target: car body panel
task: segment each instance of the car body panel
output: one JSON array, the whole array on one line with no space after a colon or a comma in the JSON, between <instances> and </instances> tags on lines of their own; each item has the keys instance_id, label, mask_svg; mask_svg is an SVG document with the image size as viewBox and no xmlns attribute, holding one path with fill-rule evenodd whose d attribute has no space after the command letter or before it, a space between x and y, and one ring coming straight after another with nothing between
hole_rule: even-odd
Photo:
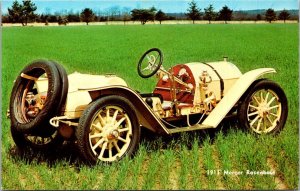
<instances>
[{"instance_id":1,"label":"car body panel","mask_svg":"<svg viewBox=\"0 0 300 191\"><path fill-rule=\"evenodd\" d=\"M112 74L102 75L98 75L84 74L76 72L68 75L69 88L68 89L68 94L65 107L64 108L64 115L71 119L75 119L80 117L82 112L86 107L92 100L89 93L89 90L113 85L127 86L127 83L123 79ZM47 78L39 78L36 82L38 92L42 94L47 92L48 86Z\"/></svg>"}]
</instances>

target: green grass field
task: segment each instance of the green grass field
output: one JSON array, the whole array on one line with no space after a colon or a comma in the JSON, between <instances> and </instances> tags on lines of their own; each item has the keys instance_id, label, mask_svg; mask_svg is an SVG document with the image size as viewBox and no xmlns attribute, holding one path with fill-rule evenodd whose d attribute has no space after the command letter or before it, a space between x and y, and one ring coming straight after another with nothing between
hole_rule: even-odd
<instances>
[{"instance_id":1,"label":"green grass field","mask_svg":"<svg viewBox=\"0 0 300 191\"><path fill-rule=\"evenodd\" d=\"M178 25L114 26L8 27L2 29L2 133L2 189L257 189L296 189L298 185L298 122L298 24L240 24L230 25L217 24L213 25ZM224 122L220 129L179 134L169 137L160 137L145 131L139 150L133 159L127 159L109 166L105 165L99 165L92 168L79 164L75 148L72 144L68 144L58 150L54 155L45 155L33 153L22 156L16 150L10 134L10 123L5 114L8 107L10 93L14 80L22 68L33 60L42 58L55 60L63 65L69 74L75 71L83 73L101 74L113 72L125 79L129 86L142 92L151 92L155 85L156 79L143 80L139 77L136 70L137 61L144 51L153 47L159 47L164 53L164 65L166 69L175 64L196 61L213 61L222 60L224 56L228 56L230 61L237 65L243 73L252 69L263 67L273 67L277 70L277 74L267 76L280 84L287 94L289 106L288 120L283 131L277 136L266 136L256 137L241 130L234 121ZM224 175L222 170L235 171L266 171L275 170L275 176L269 175Z\"/></svg>"}]
</instances>

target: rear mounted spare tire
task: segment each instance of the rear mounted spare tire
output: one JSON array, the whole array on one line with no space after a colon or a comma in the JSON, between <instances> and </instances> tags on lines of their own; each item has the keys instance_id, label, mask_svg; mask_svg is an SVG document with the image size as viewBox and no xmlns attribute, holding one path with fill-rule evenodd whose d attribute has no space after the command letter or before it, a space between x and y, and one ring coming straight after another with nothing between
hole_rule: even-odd
<instances>
[{"instance_id":1,"label":"rear mounted spare tire","mask_svg":"<svg viewBox=\"0 0 300 191\"><path fill-rule=\"evenodd\" d=\"M66 102L66 100L68 92L68 85L69 85L68 81L68 77L65 69L59 64L54 61L50 61L55 64L58 70L60 77L61 91L60 89L61 94L59 98L58 106L57 109L56 114L58 115L62 115L64 114L60 111L64 110Z\"/></svg>"},{"instance_id":2,"label":"rear mounted spare tire","mask_svg":"<svg viewBox=\"0 0 300 191\"><path fill-rule=\"evenodd\" d=\"M49 61L43 60L37 60L26 66L20 73L15 82L11 93L10 102L10 112L11 126L21 133L31 133L40 132L52 134L54 128L49 125L44 126L45 123L49 123L49 120L54 117L61 107L59 104L61 95L61 79L58 68L55 63ZM39 94L39 100L42 104L41 108L32 109L29 97L33 97L37 96L38 89L35 81L41 77L45 78L47 89L43 93L43 97ZM39 129L39 127L47 127L44 129Z\"/></svg>"}]
</instances>

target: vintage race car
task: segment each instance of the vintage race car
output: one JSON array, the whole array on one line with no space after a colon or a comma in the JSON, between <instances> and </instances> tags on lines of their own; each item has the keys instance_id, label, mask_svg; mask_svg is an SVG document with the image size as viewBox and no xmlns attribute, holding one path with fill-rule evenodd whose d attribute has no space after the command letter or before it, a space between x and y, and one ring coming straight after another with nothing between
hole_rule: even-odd
<instances>
[{"instance_id":1,"label":"vintage race car","mask_svg":"<svg viewBox=\"0 0 300 191\"><path fill-rule=\"evenodd\" d=\"M170 134L218 127L223 119L230 116L236 115L241 126L256 134L271 133L277 134L284 127L288 113L288 108L286 95L280 86L274 82L260 77L266 74L277 72L272 68L259 68L243 74L234 64L228 62L226 57L223 61L213 62L195 62L176 65L167 70L163 69L163 54L158 48L152 48L144 53L138 62L138 74L143 78L148 78L155 75L158 79L157 85L151 93L141 93L130 88L124 80L114 74L100 75L81 74L76 72L68 75L62 66L53 61L37 60L26 66L17 77L11 93L9 113L11 124L11 131L13 139L20 149L32 148L47 149L61 144L64 140L75 141L83 160L90 164L95 164L100 161L111 162L119 160L126 156L133 155L139 143L141 128L145 128L160 134Z\"/></svg>"}]
</instances>

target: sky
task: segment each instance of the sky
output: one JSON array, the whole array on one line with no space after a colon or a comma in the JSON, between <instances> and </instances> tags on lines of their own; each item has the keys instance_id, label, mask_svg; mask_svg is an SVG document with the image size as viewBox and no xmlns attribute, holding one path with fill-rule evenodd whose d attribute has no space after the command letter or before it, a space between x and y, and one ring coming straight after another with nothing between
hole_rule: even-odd
<instances>
[{"instance_id":1,"label":"sky","mask_svg":"<svg viewBox=\"0 0 300 191\"><path fill-rule=\"evenodd\" d=\"M114 7L120 10L126 9L129 10L136 8L149 8L153 6L159 10L160 8L163 12L170 13L185 13L188 7L188 3L192 0L60 0L32 0L37 7L37 13L56 13L54 12L62 13L71 11L75 13L80 11L85 8L90 8L96 11L100 12L104 12ZM299 4L298 0L213 0L195 0L195 1L202 12L204 8L208 7L209 4L212 4L215 9L215 11L219 11L223 6L227 5L231 9L236 10L245 10L266 9L271 8L275 10L292 9L299 9ZM1 8L2 14L7 14L7 8L11 7L13 0L1 0Z\"/></svg>"}]
</instances>

